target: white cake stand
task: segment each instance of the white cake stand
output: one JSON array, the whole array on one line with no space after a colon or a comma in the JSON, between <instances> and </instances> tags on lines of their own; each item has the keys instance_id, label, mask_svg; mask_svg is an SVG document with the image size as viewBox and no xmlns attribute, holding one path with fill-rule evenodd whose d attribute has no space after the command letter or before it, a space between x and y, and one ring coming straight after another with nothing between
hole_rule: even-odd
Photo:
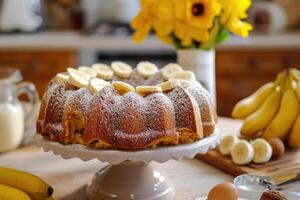
<instances>
[{"instance_id":1,"label":"white cake stand","mask_svg":"<svg viewBox=\"0 0 300 200\"><path fill-rule=\"evenodd\" d=\"M89 200L171 200L174 194L174 190L170 185L168 180L158 171L153 169L148 164L150 161L165 162L171 159L175 159L178 160L184 157L193 159L197 153L204 154L211 148L215 148L220 139L218 131L215 132L215 133L194 143L177 145L178 146L165 147L161 147L153 149L138 151L101 150L89 148L85 146L77 144L75 145L63 145L57 142L50 141L37 134L36 139L38 146L42 147L45 152L52 151L54 154L59 155L66 159L77 157L85 161L96 159L104 162L108 162L110 165L102 169L94 175L87 187L87 196Z\"/></svg>"}]
</instances>

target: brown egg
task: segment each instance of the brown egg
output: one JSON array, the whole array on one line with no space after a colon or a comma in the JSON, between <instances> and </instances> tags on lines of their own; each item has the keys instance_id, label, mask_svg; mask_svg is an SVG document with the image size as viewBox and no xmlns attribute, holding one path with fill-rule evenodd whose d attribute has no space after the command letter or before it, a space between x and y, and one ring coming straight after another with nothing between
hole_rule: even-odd
<instances>
[{"instance_id":1,"label":"brown egg","mask_svg":"<svg viewBox=\"0 0 300 200\"><path fill-rule=\"evenodd\" d=\"M272 138L268 140L268 141L272 148L272 153L273 151L272 156L274 158L278 158L284 154L285 152L285 148L284 144L282 140L278 138Z\"/></svg>"},{"instance_id":2,"label":"brown egg","mask_svg":"<svg viewBox=\"0 0 300 200\"><path fill-rule=\"evenodd\" d=\"M213 187L210 191L208 195L208 200L237 200L238 198L238 194L237 189L232 183L228 183L224 182L224 183L219 184Z\"/></svg>"}]
</instances>

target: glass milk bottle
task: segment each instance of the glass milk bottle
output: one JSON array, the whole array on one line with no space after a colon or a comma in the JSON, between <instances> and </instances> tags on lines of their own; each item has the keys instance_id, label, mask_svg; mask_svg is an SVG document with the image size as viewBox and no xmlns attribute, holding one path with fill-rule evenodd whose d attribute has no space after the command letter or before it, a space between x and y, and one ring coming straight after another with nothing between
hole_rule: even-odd
<instances>
[{"instance_id":1,"label":"glass milk bottle","mask_svg":"<svg viewBox=\"0 0 300 200\"><path fill-rule=\"evenodd\" d=\"M24 134L24 127L26 127L26 124L33 121L32 119L35 118L36 113L35 111L38 105L38 95L36 91L35 87L32 83L26 82L17 83L22 80L21 73L17 70L9 68L0 68L0 153L15 149L21 144ZM29 108L25 110L18 99L18 96L24 93L28 95L29 101Z\"/></svg>"}]
</instances>

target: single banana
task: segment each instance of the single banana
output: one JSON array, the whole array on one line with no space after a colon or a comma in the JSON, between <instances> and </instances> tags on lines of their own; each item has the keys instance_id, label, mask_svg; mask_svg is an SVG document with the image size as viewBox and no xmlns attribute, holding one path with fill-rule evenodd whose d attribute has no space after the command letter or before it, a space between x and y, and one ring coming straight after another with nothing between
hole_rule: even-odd
<instances>
[{"instance_id":1,"label":"single banana","mask_svg":"<svg viewBox=\"0 0 300 200\"><path fill-rule=\"evenodd\" d=\"M94 95L96 93L106 86L109 85L109 82L106 81L102 79L96 78L92 78L89 83L88 88Z\"/></svg>"},{"instance_id":2,"label":"single banana","mask_svg":"<svg viewBox=\"0 0 300 200\"><path fill-rule=\"evenodd\" d=\"M32 200L43 200L52 196L53 192L53 188L50 186L40 178L32 174L25 172L13 169L6 168L4 167L0 167L0 184L6 185L12 187L13 187L24 192L28 194Z\"/></svg>"},{"instance_id":3,"label":"single banana","mask_svg":"<svg viewBox=\"0 0 300 200\"><path fill-rule=\"evenodd\" d=\"M126 63L119 61L115 61L111 63L111 66L113 70L116 75L121 77L124 78L129 78L132 72L133 71L131 66Z\"/></svg>"},{"instance_id":4,"label":"single banana","mask_svg":"<svg viewBox=\"0 0 300 200\"><path fill-rule=\"evenodd\" d=\"M129 84L126 83L121 81L114 81L112 84L113 87L121 94L125 94L132 91L135 91L135 88Z\"/></svg>"},{"instance_id":5,"label":"single banana","mask_svg":"<svg viewBox=\"0 0 300 200\"><path fill-rule=\"evenodd\" d=\"M268 162L271 158L272 154L272 148L271 146L265 139L261 138L257 138L251 143L253 147L254 151L254 155L253 160L254 163L264 163Z\"/></svg>"},{"instance_id":6,"label":"single banana","mask_svg":"<svg viewBox=\"0 0 300 200\"><path fill-rule=\"evenodd\" d=\"M300 146L300 113L297 117L297 118L291 129L288 139L288 145L292 148L299 148Z\"/></svg>"},{"instance_id":7,"label":"single banana","mask_svg":"<svg viewBox=\"0 0 300 200\"><path fill-rule=\"evenodd\" d=\"M182 72L183 70L180 65L179 65L175 63L170 63L166 65L165 65L161 71L162 73L162 77L163 75L164 80L169 80L169 77L173 74L178 72Z\"/></svg>"},{"instance_id":8,"label":"single banana","mask_svg":"<svg viewBox=\"0 0 300 200\"><path fill-rule=\"evenodd\" d=\"M219 152L223 155L230 155L230 153L233 147L239 140L237 136L233 135L227 135L223 137L218 147Z\"/></svg>"},{"instance_id":9,"label":"single banana","mask_svg":"<svg viewBox=\"0 0 300 200\"><path fill-rule=\"evenodd\" d=\"M273 90L275 86L275 84L271 82L269 82L260 87L258 90L251 95L244 99L240 101L235 105L233 109L232 116L233 118L242 119L248 116L258 109L259 107L263 102L270 94Z\"/></svg>"},{"instance_id":10,"label":"single banana","mask_svg":"<svg viewBox=\"0 0 300 200\"><path fill-rule=\"evenodd\" d=\"M254 150L250 143L248 141L244 140L240 140L232 147L231 154L232 161L236 164L240 165L244 165L249 163L252 161L254 154Z\"/></svg>"},{"instance_id":11,"label":"single banana","mask_svg":"<svg viewBox=\"0 0 300 200\"><path fill-rule=\"evenodd\" d=\"M100 63L97 63L92 65L92 69L97 72L97 76L102 79L107 80L111 80L113 76L114 73L112 69L108 65Z\"/></svg>"},{"instance_id":12,"label":"single banana","mask_svg":"<svg viewBox=\"0 0 300 200\"><path fill-rule=\"evenodd\" d=\"M264 139L279 138L284 139L287 137L288 133L296 119L298 115L299 111L299 101L292 87L284 92L282 98L279 110L275 117L263 133L261 137L266 138Z\"/></svg>"},{"instance_id":13,"label":"single banana","mask_svg":"<svg viewBox=\"0 0 300 200\"><path fill-rule=\"evenodd\" d=\"M295 89L296 93L297 96L300 101L300 80L297 84Z\"/></svg>"},{"instance_id":14,"label":"single banana","mask_svg":"<svg viewBox=\"0 0 300 200\"><path fill-rule=\"evenodd\" d=\"M31 200L30 196L24 192L20 190L13 187L8 186L1 184L0 185L0 199L3 200Z\"/></svg>"},{"instance_id":15,"label":"single banana","mask_svg":"<svg viewBox=\"0 0 300 200\"><path fill-rule=\"evenodd\" d=\"M243 123L242 127L240 131L243 136L248 137L252 137L257 135L258 133L266 128L275 116L277 113L279 108L281 97L281 93L280 88L278 85L273 91L266 99L263 103L259 108L258 110L257 110L246 118Z\"/></svg>"},{"instance_id":16,"label":"single banana","mask_svg":"<svg viewBox=\"0 0 300 200\"><path fill-rule=\"evenodd\" d=\"M153 63L146 61L142 61L137 64L137 70L144 78L148 78L157 72L158 72L158 67Z\"/></svg>"},{"instance_id":17,"label":"single banana","mask_svg":"<svg viewBox=\"0 0 300 200\"><path fill-rule=\"evenodd\" d=\"M161 87L157 86L137 86L136 88L136 92L143 96L145 96L152 93L158 92L162 92L162 91Z\"/></svg>"},{"instance_id":18,"label":"single banana","mask_svg":"<svg viewBox=\"0 0 300 200\"><path fill-rule=\"evenodd\" d=\"M172 79L174 80L170 80L162 83L157 86L161 87L162 91L167 91L171 90L176 87L181 86L181 83L179 79Z\"/></svg>"}]
</instances>

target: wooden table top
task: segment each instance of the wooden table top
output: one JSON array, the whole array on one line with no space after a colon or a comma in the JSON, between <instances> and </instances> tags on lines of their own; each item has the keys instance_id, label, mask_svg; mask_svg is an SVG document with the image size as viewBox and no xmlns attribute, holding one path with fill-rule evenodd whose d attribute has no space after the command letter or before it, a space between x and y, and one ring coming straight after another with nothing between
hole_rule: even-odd
<instances>
[{"instance_id":1,"label":"wooden table top","mask_svg":"<svg viewBox=\"0 0 300 200\"><path fill-rule=\"evenodd\" d=\"M86 199L83 197L85 186L95 172L108 164L94 160L86 162L76 158L66 160L49 152L45 153L42 149L33 145L26 147L20 148L14 151L0 155L0 165L15 168L33 173L41 177L52 186L54 187L55 191L54 196L58 199L67 200ZM152 162L151 165L159 170L167 176L172 183L176 191L174 200L193 200L198 197L207 195L208 191L215 185L221 182L228 181L232 181L233 177L217 169L212 167L205 163L196 159L191 160L187 159L184 159L179 161L171 160L165 163L156 163ZM221 118L218 125L222 133L237 132L239 129L240 123L237 121L225 118Z\"/></svg>"}]
</instances>

